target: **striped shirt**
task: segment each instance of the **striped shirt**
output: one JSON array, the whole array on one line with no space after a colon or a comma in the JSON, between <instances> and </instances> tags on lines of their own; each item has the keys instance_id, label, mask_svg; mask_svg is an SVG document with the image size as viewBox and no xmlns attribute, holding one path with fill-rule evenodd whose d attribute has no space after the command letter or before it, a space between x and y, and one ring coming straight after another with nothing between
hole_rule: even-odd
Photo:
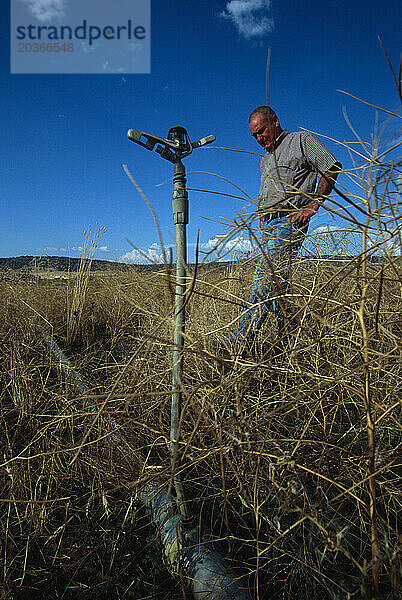
<instances>
[{"instance_id":1,"label":"striped shirt","mask_svg":"<svg viewBox=\"0 0 402 600\"><path fill-rule=\"evenodd\" d=\"M311 199L305 194L313 194L316 188L317 176L330 170L337 161L335 157L317 137L307 132L296 132L290 133L284 129L275 141L273 149L265 154L261 160L261 184L258 199L258 208L269 211L280 210L290 210L302 207L310 203Z\"/></svg>"}]
</instances>

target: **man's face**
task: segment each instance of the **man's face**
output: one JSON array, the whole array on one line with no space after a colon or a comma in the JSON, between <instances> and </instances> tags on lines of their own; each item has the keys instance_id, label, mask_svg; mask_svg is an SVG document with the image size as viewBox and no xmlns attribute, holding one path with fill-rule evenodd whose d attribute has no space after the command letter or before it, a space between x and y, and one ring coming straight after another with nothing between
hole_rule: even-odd
<instances>
[{"instance_id":1,"label":"man's face","mask_svg":"<svg viewBox=\"0 0 402 600\"><path fill-rule=\"evenodd\" d=\"M274 142L281 132L282 130L280 126L278 117L276 115L271 122L268 120L267 116L261 113L256 113L253 117L249 124L250 133L256 140L266 151L270 150Z\"/></svg>"}]
</instances>

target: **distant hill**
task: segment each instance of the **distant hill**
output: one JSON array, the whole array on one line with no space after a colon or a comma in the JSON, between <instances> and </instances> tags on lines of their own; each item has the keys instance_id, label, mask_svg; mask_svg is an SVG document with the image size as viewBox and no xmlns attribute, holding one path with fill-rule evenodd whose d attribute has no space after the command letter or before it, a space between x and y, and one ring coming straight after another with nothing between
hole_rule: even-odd
<instances>
[{"instance_id":1,"label":"distant hill","mask_svg":"<svg viewBox=\"0 0 402 600\"><path fill-rule=\"evenodd\" d=\"M74 272L78 271L81 260L80 258L74 258L55 256L36 257L34 256L21 256L17 257L0 258L0 271L18 271L22 273L30 274L37 271L42 272L52 271L53 272ZM154 264L150 262L145 264L130 264L112 261L98 260L94 259L91 264L91 271L114 272L126 272L133 269L143 271L158 271L164 269L164 264ZM229 262L213 262L203 265L202 269L221 268L234 263ZM175 269L175 264L171 266Z\"/></svg>"},{"instance_id":2,"label":"distant hill","mask_svg":"<svg viewBox=\"0 0 402 600\"><path fill-rule=\"evenodd\" d=\"M64 272L74 272L78 271L81 260L80 258L74 258L55 256L36 257L34 256L20 256L18 257L0 258L0 271L18 271L25 273L53 271ZM124 272L133 269L144 271L153 271L163 269L163 265L156 265L151 263L145 264L137 264L133 265L124 263L93 259L91 266L91 271L116 272ZM335 266L340 266L356 257L343 255L313 257L300 256L298 260L302 263L308 262L317 263L324 265L329 263ZM214 268L220 269L232 265L236 264L237 260L236 261L212 262L202 265L202 270ZM369 261L373 263L380 263L384 262L384 258L375 256L370 256Z\"/></svg>"},{"instance_id":3,"label":"distant hill","mask_svg":"<svg viewBox=\"0 0 402 600\"><path fill-rule=\"evenodd\" d=\"M78 270L81 260L80 258L74 258L55 256L38 257L32 256L20 256L18 257L0 258L0 271L11 270L15 271L30 272L37 270L40 271L53 271L74 272ZM93 260L91 266L91 271L126 271L133 267L123 263L100 260Z\"/></svg>"}]
</instances>

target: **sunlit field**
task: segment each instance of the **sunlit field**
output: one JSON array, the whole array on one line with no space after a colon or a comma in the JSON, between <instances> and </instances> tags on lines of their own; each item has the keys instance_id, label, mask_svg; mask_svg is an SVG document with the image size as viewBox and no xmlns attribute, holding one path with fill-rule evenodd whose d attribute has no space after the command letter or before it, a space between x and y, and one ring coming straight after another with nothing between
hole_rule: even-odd
<instances>
[{"instance_id":1,"label":"sunlit field","mask_svg":"<svg viewBox=\"0 0 402 600\"><path fill-rule=\"evenodd\" d=\"M401 596L399 519L401 512L402 282L400 206L401 158L394 155L400 143L375 137L350 148L352 166L342 172L343 183L323 206L332 218L342 219L343 226L309 241L310 254L293 261L290 292L282 300L295 310L298 327L289 346L279 345L275 317L268 318L251 353L233 356L229 337L249 293L258 246L253 211L229 225L226 242L242 233L255 241L255 252L229 264L191 265L187 271L186 321L179 444L171 461L172 340L175 278L174 265L93 273L90 265L103 229L86 231L81 262L76 272L46 270L33 266L31 272L2 271L0 281L1 422L2 436L0 519L2 530L0 599L176 599L192 597L191 582L185 565L172 563L173 550L162 545L160 532L144 505L144 491L150 484L175 496L175 482L179 474L188 506L197 526L197 535L227 561L228 569L253 600L347 600L398 600ZM343 260L322 260L338 254Z\"/></svg>"},{"instance_id":2,"label":"sunlit field","mask_svg":"<svg viewBox=\"0 0 402 600\"><path fill-rule=\"evenodd\" d=\"M399 356L401 299L400 261L392 259L387 265L352 263L341 266L322 266L319 262L295 264L293 276L293 301L297 307L300 326L293 350L275 350L276 331L273 319L264 327L255 355L227 369L222 358L229 339L230 323L238 316L252 276L252 263L198 271L187 306L188 316L183 387L184 396L179 468L192 511L200 517L202 533L208 534L254 595L265 597L343 598L350 594L370 597L373 513L370 504L370 480L375 485L375 523L380 590L384 597L398 597L397 518L400 507L400 425L401 365ZM140 487L152 479L168 486L171 476L169 445L171 384L172 274L160 269L147 273L133 267L132 271L100 278L83 272L86 286L77 286L78 274L71 274L68 281L22 281L17 273L7 273L1 282L2 420L3 450L1 520L5 534L2 543L3 597L84 598L182 598L181 582L173 579L166 590L166 572L152 527L136 496ZM85 394L52 353L43 332L56 341L90 390ZM374 472L369 468L374 449ZM376 430L372 440L368 424Z\"/></svg>"}]
</instances>

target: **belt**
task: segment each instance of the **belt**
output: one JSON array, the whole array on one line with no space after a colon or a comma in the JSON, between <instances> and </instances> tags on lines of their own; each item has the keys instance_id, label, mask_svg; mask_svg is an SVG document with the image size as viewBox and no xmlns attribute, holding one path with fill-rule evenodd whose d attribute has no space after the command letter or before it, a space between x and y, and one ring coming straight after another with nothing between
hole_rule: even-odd
<instances>
[{"instance_id":1,"label":"belt","mask_svg":"<svg viewBox=\"0 0 402 600\"><path fill-rule=\"evenodd\" d=\"M276 211L278 212L274 212L266 213L264 216L264 220L268 222L274 219L283 217L287 213L284 211Z\"/></svg>"}]
</instances>

